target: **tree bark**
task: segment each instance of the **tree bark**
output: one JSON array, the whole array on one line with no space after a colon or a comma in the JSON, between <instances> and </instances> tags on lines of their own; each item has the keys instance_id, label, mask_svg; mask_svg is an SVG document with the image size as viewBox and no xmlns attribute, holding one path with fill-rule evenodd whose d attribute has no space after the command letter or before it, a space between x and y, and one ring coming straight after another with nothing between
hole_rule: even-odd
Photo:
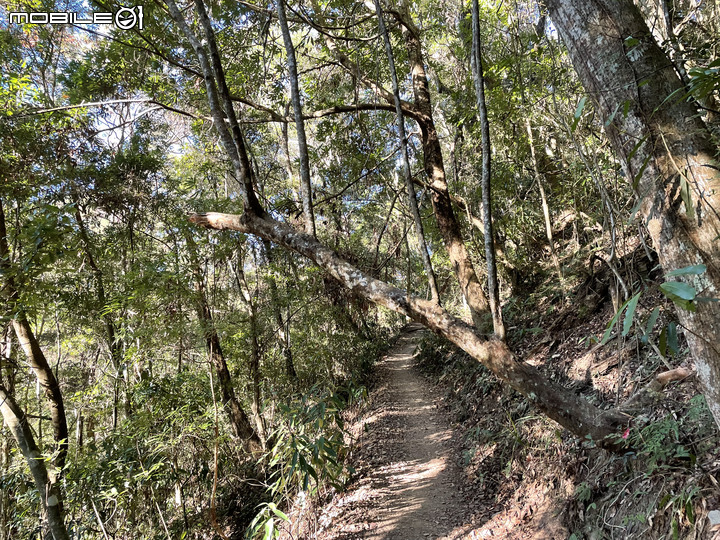
<instances>
[{"instance_id":1,"label":"tree bark","mask_svg":"<svg viewBox=\"0 0 720 540\"><path fill-rule=\"evenodd\" d=\"M229 229L256 235L307 257L327 271L347 288L364 297L369 301L409 317L448 339L484 365L498 377L520 392L548 416L581 437L589 436L601 446L613 448L617 441L606 436L615 434L620 435L628 417L617 410L606 411L600 410L570 391L542 376L537 369L517 359L505 344L497 340L485 340L479 337L471 326L456 318L435 303L408 295L405 291L367 275L343 259L335 252L310 236L299 232L290 226L267 217L247 213L241 216L211 212L190 215L191 223L219 230Z\"/></svg>"},{"instance_id":2,"label":"tree bark","mask_svg":"<svg viewBox=\"0 0 720 540\"><path fill-rule=\"evenodd\" d=\"M213 213L193 214L189 217L192 223L216 229L230 229L255 235L303 255L316 263L346 287L369 301L410 317L453 342L489 369L502 380L522 393L544 413L579 436L589 436L603 446L615 449L628 416L617 410L602 411L559 385L545 378L533 367L517 360L505 344L497 340L486 341L480 338L471 326L454 317L435 303L410 296L404 291L368 275L341 258L337 253L320 243L313 237L275 220L264 210L255 211L252 206L245 204L243 215ZM203 46L192 33L172 0L168 0L171 14L191 42L198 56L210 90L214 89L213 78ZM216 129L227 132L225 121L218 109L217 100L209 96L210 107L217 121ZM416 86L427 92L427 81L422 70L422 80ZM247 175L241 185L249 185L252 175L247 171L239 171ZM211 26L206 33L208 41L215 43ZM413 79L423 66L413 63ZM445 179L441 169L439 178ZM449 207L450 201L448 196L446 200Z\"/></svg>"},{"instance_id":3,"label":"tree bark","mask_svg":"<svg viewBox=\"0 0 720 540\"><path fill-rule=\"evenodd\" d=\"M67 422L62 394L59 384L33 332L22 308L18 303L19 294L10 263L10 256L3 204L0 199L0 267L5 275L5 295L14 315L12 325L17 337L19 344L27 358L47 398L55 440L58 448L55 464L60 471L64 467L69 445L69 436Z\"/></svg>"},{"instance_id":4,"label":"tree bark","mask_svg":"<svg viewBox=\"0 0 720 540\"><path fill-rule=\"evenodd\" d=\"M691 104L682 99L684 88L671 62L655 41L635 4L629 0L589 0L582 2L567 0L547 0L550 14L564 41L577 72L588 93L595 102L602 117L609 122L608 133L628 178L641 201L640 212L658 252L662 267L667 271L698 264L707 265L707 271L700 275L677 278L696 288L699 296L718 298L720 286L720 178L709 131ZM678 308L678 316L685 332L708 403L716 422L720 422L720 301L698 301L696 312Z\"/></svg>"},{"instance_id":5,"label":"tree bark","mask_svg":"<svg viewBox=\"0 0 720 540\"><path fill-rule=\"evenodd\" d=\"M488 292L488 298L495 336L501 340L505 340L505 330L499 296L499 288L495 258L494 236L492 223L491 200L491 148L489 124L485 96L485 86L480 38L480 29L478 0L472 0L472 29L473 43L472 68L479 119L481 127L482 169L481 181L484 228L484 240L487 270Z\"/></svg>"},{"instance_id":6,"label":"tree bark","mask_svg":"<svg viewBox=\"0 0 720 540\"><path fill-rule=\"evenodd\" d=\"M483 323L482 314L488 312L488 302L477 276L462 236L460 227L455 217L448 188L440 142L434 122L428 81L425 69L418 29L412 21L406 6L402 5L399 10L393 13L403 25L403 30L411 73L414 96L414 106L417 112L416 119L421 130L425 170L429 181L431 198L438 227L443 237L449 257L468 305L476 327L482 330Z\"/></svg>"},{"instance_id":7,"label":"tree bark","mask_svg":"<svg viewBox=\"0 0 720 540\"><path fill-rule=\"evenodd\" d=\"M432 265L425 238L421 216L419 211L412 173L410 166L408 150L408 144L396 70L393 50L384 20L383 12L379 0L374 1L380 32L382 34L389 66L396 113L396 124L400 141L401 158L403 173L405 179L408 202L414 222L417 240L422 262L426 272L432 301L439 304L440 300L436 277Z\"/></svg>"},{"instance_id":8,"label":"tree bark","mask_svg":"<svg viewBox=\"0 0 720 540\"><path fill-rule=\"evenodd\" d=\"M232 429L237 438L241 440L248 451L255 453L262 452L262 444L247 415L243 409L235 393L230 373L222 350L220 338L215 327L210 307L207 300L204 282L197 254L197 248L189 232L186 237L195 287L195 303L198 319L201 325L210 361L216 372L221 391L221 401L228 415Z\"/></svg>"},{"instance_id":9,"label":"tree bark","mask_svg":"<svg viewBox=\"0 0 720 540\"><path fill-rule=\"evenodd\" d=\"M22 453L30 469L40 498L43 518L54 540L69 540L69 536L65 527L61 501L61 494L56 482L56 471L49 475L46 462L36 443L31 429L25 414L4 386L0 384L0 411L6 424Z\"/></svg>"},{"instance_id":10,"label":"tree bark","mask_svg":"<svg viewBox=\"0 0 720 540\"><path fill-rule=\"evenodd\" d=\"M305 232L314 236L316 236L314 214L312 202L312 191L308 148L300 95L295 50L287 22L284 0L277 0L277 12L287 56L288 68L290 81L291 99L293 105L299 152L301 187L300 191L304 217Z\"/></svg>"}]
</instances>

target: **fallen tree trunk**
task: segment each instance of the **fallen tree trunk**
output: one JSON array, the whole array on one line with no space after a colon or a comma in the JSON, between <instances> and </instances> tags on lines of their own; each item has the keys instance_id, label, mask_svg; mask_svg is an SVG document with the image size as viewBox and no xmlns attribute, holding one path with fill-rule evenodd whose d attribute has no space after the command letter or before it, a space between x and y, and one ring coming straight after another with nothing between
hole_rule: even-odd
<instances>
[{"instance_id":1,"label":"fallen tree trunk","mask_svg":"<svg viewBox=\"0 0 720 540\"><path fill-rule=\"evenodd\" d=\"M194 35L174 1L166 0L171 16L191 44L201 65L208 94L208 100L217 130L239 180L244 210L244 214L200 213L190 215L190 221L195 224L218 230L228 229L258 236L307 257L357 295L369 301L409 317L456 344L513 388L523 394L545 414L578 436L591 438L600 446L614 450L622 448L622 431L632 417L619 409L605 411L594 406L567 389L545 378L537 369L517 359L504 342L481 339L471 326L453 316L437 304L408 295L405 291L364 273L314 238L272 218L260 205L254 190L254 174L249 162L238 158L247 154L231 104L217 50L214 33L201 0L195 0L196 8L203 25L207 45L213 54L209 55L204 44ZM406 43L413 67L413 83L417 101L426 107L430 105L416 32L407 32ZM433 190L445 187L441 153L430 153L435 159ZM440 148L434 144L437 136L431 121L421 124L427 149ZM456 267L461 288L466 292L474 274L466 275ZM439 201L452 211L449 197L441 197ZM476 300L485 299L477 282L477 296L469 295ZM439 222L444 213L435 211ZM449 248L453 262L459 264ZM220 103L227 103L224 111ZM424 157L428 165L428 152Z\"/></svg>"},{"instance_id":2,"label":"fallen tree trunk","mask_svg":"<svg viewBox=\"0 0 720 540\"><path fill-rule=\"evenodd\" d=\"M407 295L405 291L368 275L344 260L339 255L310 236L294 229L290 226L267 217L261 217L250 214L238 215L215 213L191 214L191 223L219 230L228 229L256 235L307 257L327 271L345 286L368 300L409 317L449 340L465 351L516 390L523 394L546 415L580 437L590 437L600 446L610 449L618 449L618 440L613 435L619 436L630 418L620 410L601 410L567 389L547 379L534 367L517 359L505 344L496 340L486 340L478 336L472 327L433 302Z\"/></svg>"}]
</instances>

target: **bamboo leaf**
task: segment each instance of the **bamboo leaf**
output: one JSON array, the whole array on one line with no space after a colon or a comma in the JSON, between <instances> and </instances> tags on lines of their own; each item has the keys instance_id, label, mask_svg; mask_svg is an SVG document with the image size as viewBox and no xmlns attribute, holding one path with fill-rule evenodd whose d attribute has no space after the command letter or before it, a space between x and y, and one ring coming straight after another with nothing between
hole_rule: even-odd
<instances>
[{"instance_id":1,"label":"bamboo leaf","mask_svg":"<svg viewBox=\"0 0 720 540\"><path fill-rule=\"evenodd\" d=\"M655 307L651 313L650 317L648 319L645 331L647 338L650 335L657 321L659 314L659 307Z\"/></svg>"},{"instance_id":2,"label":"bamboo leaf","mask_svg":"<svg viewBox=\"0 0 720 540\"><path fill-rule=\"evenodd\" d=\"M696 292L695 288L685 283L672 281L673 282L666 282L660 285L661 291L672 300L674 301L673 296L684 300L690 301L696 298Z\"/></svg>"},{"instance_id":3,"label":"bamboo leaf","mask_svg":"<svg viewBox=\"0 0 720 540\"><path fill-rule=\"evenodd\" d=\"M628 303L623 326L623 331L622 333L623 337L627 336L632 326L634 315L637 305L641 293L638 293L632 297Z\"/></svg>"},{"instance_id":4,"label":"bamboo leaf","mask_svg":"<svg viewBox=\"0 0 720 540\"><path fill-rule=\"evenodd\" d=\"M689 266L671 271L666 274L666 277L672 277L684 275L698 275L704 273L707 269L707 265L702 264L695 265Z\"/></svg>"},{"instance_id":5,"label":"bamboo leaf","mask_svg":"<svg viewBox=\"0 0 720 540\"><path fill-rule=\"evenodd\" d=\"M579 122L587 100L587 96L583 96L580 100L577 107L575 112L573 121L571 125L571 131L575 131Z\"/></svg>"},{"instance_id":6,"label":"bamboo leaf","mask_svg":"<svg viewBox=\"0 0 720 540\"><path fill-rule=\"evenodd\" d=\"M681 197L685 206L686 214L689 219L694 219L694 210L692 202L691 187L684 175L681 175L680 180L680 191Z\"/></svg>"}]
</instances>

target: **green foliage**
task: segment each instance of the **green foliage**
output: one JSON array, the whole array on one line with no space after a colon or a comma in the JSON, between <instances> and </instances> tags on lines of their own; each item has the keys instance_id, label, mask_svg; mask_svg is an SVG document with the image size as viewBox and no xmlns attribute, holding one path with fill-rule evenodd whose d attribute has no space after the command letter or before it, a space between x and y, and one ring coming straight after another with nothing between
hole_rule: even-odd
<instances>
[{"instance_id":1,"label":"green foliage","mask_svg":"<svg viewBox=\"0 0 720 540\"><path fill-rule=\"evenodd\" d=\"M690 77L689 94L700 99L704 99L720 89L720 59L716 59L704 67L694 67L689 70L688 74Z\"/></svg>"},{"instance_id":2,"label":"green foliage","mask_svg":"<svg viewBox=\"0 0 720 540\"><path fill-rule=\"evenodd\" d=\"M346 394L340 391L330 392L314 386L309 392L301 396L299 400L286 405L278 404L278 424L271 437L275 442L268 456L269 467L274 470L269 492L274 496L287 496L298 490L308 491L313 494L322 482L326 482L337 488L341 488L346 472L343 463L347 449L345 441L346 434L342 417L342 410L362 395L363 389L349 387Z\"/></svg>"},{"instance_id":3,"label":"green foliage","mask_svg":"<svg viewBox=\"0 0 720 540\"><path fill-rule=\"evenodd\" d=\"M263 540L271 540L280 537L281 529L275 524L279 520L285 522L289 522L288 516L277 508L275 503L270 502L261 505L261 509L250 525L246 537L250 539L260 538Z\"/></svg>"},{"instance_id":4,"label":"green foliage","mask_svg":"<svg viewBox=\"0 0 720 540\"><path fill-rule=\"evenodd\" d=\"M345 466L345 459L347 455L349 434L346 430L342 415L345 409L362 401L367 396L365 387L351 384L331 391L316 385L298 399L287 404L279 404L275 418L276 426L269 439L275 442L265 458L271 471L268 487L269 495L279 504L288 504L300 490L308 496L316 495L320 488L328 485L340 490L354 470ZM276 525L277 520L288 521L287 516L277 508L275 502L263 504L247 531L247 537L268 540L278 537L280 533Z\"/></svg>"},{"instance_id":5,"label":"green foliage","mask_svg":"<svg viewBox=\"0 0 720 540\"><path fill-rule=\"evenodd\" d=\"M623 312L625 312L621 336L626 337L631 332L633 325L637 324L641 334L640 339L642 343L649 343L651 334L658 320L660 313L660 307L655 305L643 326L636 318L636 310L643 291L637 293L621 305L609 323L600 342L604 345L610 340ZM666 281L658 286L660 291L678 306L692 312L696 310L697 293L695 288L685 282L675 281ZM658 337L658 350L662 356L678 354L679 348L676 322L670 321L661 331ZM665 277L692 276L698 276L704 273L707 269L705 265L701 264L674 270L667 273Z\"/></svg>"}]
</instances>

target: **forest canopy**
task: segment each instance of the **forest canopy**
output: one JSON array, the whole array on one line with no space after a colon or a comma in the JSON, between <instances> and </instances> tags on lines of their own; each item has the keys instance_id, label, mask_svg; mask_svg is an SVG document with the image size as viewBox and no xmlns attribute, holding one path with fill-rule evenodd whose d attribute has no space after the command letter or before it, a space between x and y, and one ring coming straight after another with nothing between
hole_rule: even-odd
<instances>
[{"instance_id":1,"label":"forest canopy","mask_svg":"<svg viewBox=\"0 0 720 540\"><path fill-rule=\"evenodd\" d=\"M0 6L0 284L4 301L0 363L0 406L3 416L0 538L142 538L223 537L230 521L254 534L302 491L341 485L350 477L345 414L366 396L374 361L403 324L414 320L451 343L565 433L613 453L635 451L631 429L647 420L666 384L696 378L704 417L720 424L720 327L719 6L683 0L548 0L544 2L357 2L308 0L270 3L158 0L146 3L9 1ZM601 316L602 328L589 327L581 341L589 349L634 347L638 361L624 366L606 398L598 387L587 393L551 371L552 348L586 318Z\"/></svg>"}]
</instances>

